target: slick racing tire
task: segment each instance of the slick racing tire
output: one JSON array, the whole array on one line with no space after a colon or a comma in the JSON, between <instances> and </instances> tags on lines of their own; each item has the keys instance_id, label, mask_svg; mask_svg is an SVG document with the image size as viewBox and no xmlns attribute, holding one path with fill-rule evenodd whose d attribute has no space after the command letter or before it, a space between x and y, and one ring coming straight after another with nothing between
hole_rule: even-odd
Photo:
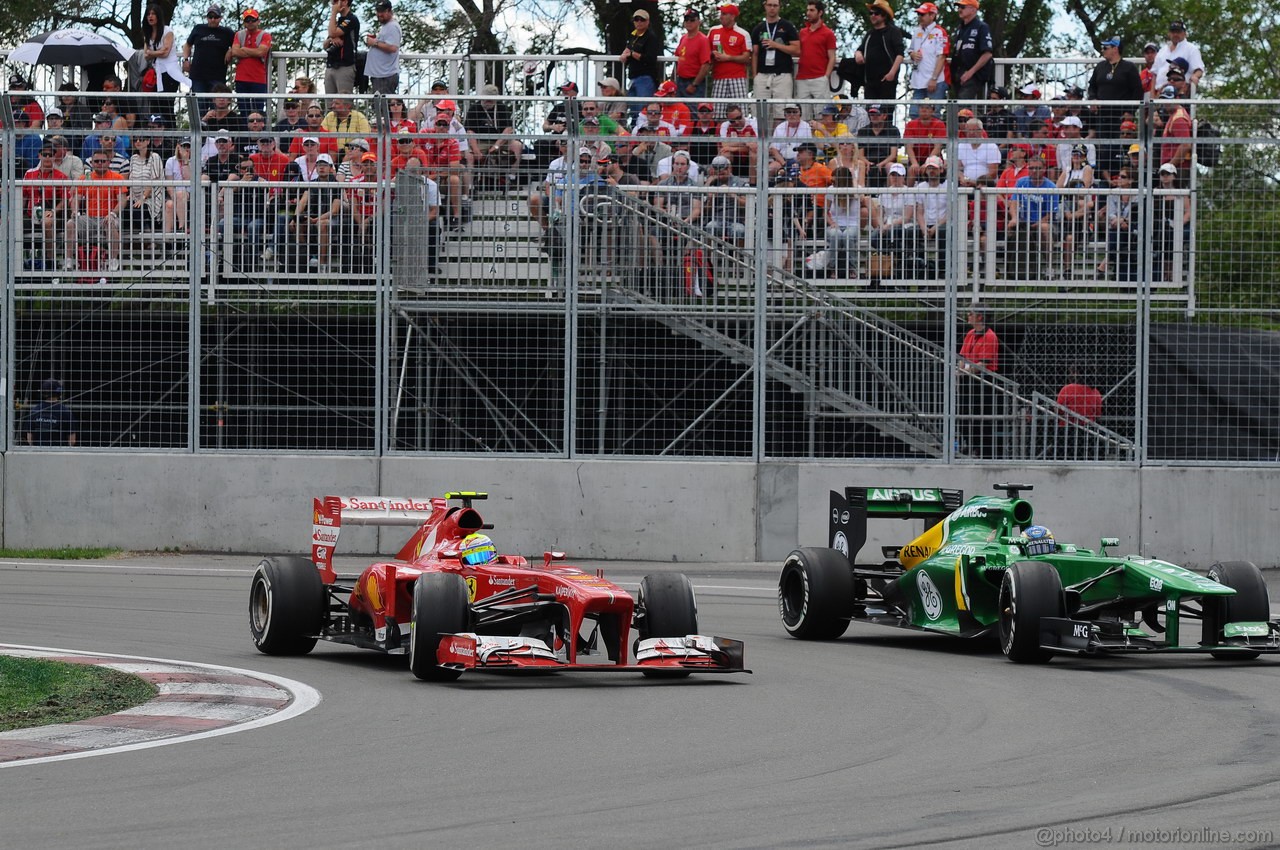
<instances>
[{"instance_id":1,"label":"slick racing tire","mask_svg":"<svg viewBox=\"0 0 1280 850\"><path fill-rule=\"evenodd\" d=\"M1260 571L1252 562L1237 561L1214 564L1207 573L1209 578L1237 591L1233 597L1216 597L1206 601L1203 639L1218 643L1224 642L1223 627L1229 622L1266 622L1271 619L1268 588ZM1245 660L1258 658L1261 653L1242 651L1212 652L1213 657L1220 660Z\"/></svg>"},{"instance_id":2,"label":"slick racing tire","mask_svg":"<svg viewBox=\"0 0 1280 850\"><path fill-rule=\"evenodd\" d=\"M423 573L415 583L409 644L409 664L411 672L419 679L427 681L453 681L461 675L462 670L440 667L437 661L437 651L444 635L470 631L470 611L466 584L461 576L450 573Z\"/></svg>"},{"instance_id":3,"label":"slick racing tire","mask_svg":"<svg viewBox=\"0 0 1280 850\"><path fill-rule=\"evenodd\" d=\"M1012 565L1005 571L999 591L999 605L998 634L1003 653L1009 660L1020 663L1045 663L1055 654L1040 647L1040 620L1044 617L1065 617L1065 603L1063 586L1057 570L1047 563L1035 562L1021 562Z\"/></svg>"},{"instance_id":4,"label":"slick racing tire","mask_svg":"<svg viewBox=\"0 0 1280 850\"><path fill-rule=\"evenodd\" d=\"M325 618L325 590L317 567L307 558L296 556L265 557L257 567L252 581L249 605L250 628L255 645L261 652L272 655L299 655L309 653L315 646Z\"/></svg>"},{"instance_id":5,"label":"slick racing tire","mask_svg":"<svg viewBox=\"0 0 1280 850\"><path fill-rule=\"evenodd\" d=\"M779 611L784 628L793 637L809 640L832 640L844 635L850 622L854 597L854 579L848 559L839 551L827 548L802 548L793 551L785 560L779 579Z\"/></svg>"},{"instance_id":6,"label":"slick racing tire","mask_svg":"<svg viewBox=\"0 0 1280 850\"><path fill-rule=\"evenodd\" d=\"M637 604L644 610L644 615L639 621L637 630L640 639L684 637L698 632L697 610L693 587L686 575L678 573L659 573L645 576L640 582ZM652 678L683 678L689 675L688 671L666 670L644 670L643 675Z\"/></svg>"}]
</instances>

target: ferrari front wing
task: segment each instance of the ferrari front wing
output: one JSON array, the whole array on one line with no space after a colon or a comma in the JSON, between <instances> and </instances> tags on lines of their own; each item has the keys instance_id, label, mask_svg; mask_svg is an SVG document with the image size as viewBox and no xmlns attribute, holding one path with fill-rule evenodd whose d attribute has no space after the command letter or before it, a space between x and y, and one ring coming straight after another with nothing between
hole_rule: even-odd
<instances>
[{"instance_id":1,"label":"ferrari front wing","mask_svg":"<svg viewBox=\"0 0 1280 850\"><path fill-rule=\"evenodd\" d=\"M635 665L571 663L538 638L457 633L441 639L437 653L437 661L440 666L460 670L558 670L604 672L638 672L660 670L713 673L752 672L744 667L744 643L734 639L696 635L681 637L645 639L638 643Z\"/></svg>"}]
</instances>

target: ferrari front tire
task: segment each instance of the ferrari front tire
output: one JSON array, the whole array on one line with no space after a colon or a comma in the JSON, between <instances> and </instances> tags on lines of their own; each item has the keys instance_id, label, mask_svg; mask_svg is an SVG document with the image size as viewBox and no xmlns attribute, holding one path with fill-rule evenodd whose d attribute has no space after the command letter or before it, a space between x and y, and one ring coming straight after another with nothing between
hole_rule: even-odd
<instances>
[{"instance_id":1,"label":"ferrari front tire","mask_svg":"<svg viewBox=\"0 0 1280 850\"><path fill-rule=\"evenodd\" d=\"M325 591L318 569L309 559L297 556L265 557L257 567L252 581L249 608L251 634L257 648L264 653L274 655L299 655L309 653L316 644L325 618Z\"/></svg>"},{"instance_id":2,"label":"ferrari front tire","mask_svg":"<svg viewBox=\"0 0 1280 850\"><path fill-rule=\"evenodd\" d=\"M696 601L692 584L686 575L679 573L659 573L647 575L641 580L638 595L638 604L642 607L644 614L639 621L637 630L640 639L659 638L676 638L698 633L698 623ZM686 671L665 669L644 671L645 676L653 678L684 678L690 674Z\"/></svg>"},{"instance_id":3,"label":"ferrari front tire","mask_svg":"<svg viewBox=\"0 0 1280 850\"><path fill-rule=\"evenodd\" d=\"M1063 587L1060 576L1055 568L1044 562L1020 562L1012 565L1005 571L1000 588L998 630L1002 651L1009 660L1020 663L1043 663L1049 661L1055 653L1040 646L1040 620L1044 617L1065 617L1065 603Z\"/></svg>"},{"instance_id":4,"label":"ferrari front tire","mask_svg":"<svg viewBox=\"0 0 1280 850\"><path fill-rule=\"evenodd\" d=\"M461 670L439 666L437 653L441 641L445 635L470 631L470 610L466 583L461 576L451 573L433 573L423 573L415 583L409 641L409 664L411 672L419 679L427 681L453 681L461 675Z\"/></svg>"},{"instance_id":5,"label":"ferrari front tire","mask_svg":"<svg viewBox=\"0 0 1280 850\"><path fill-rule=\"evenodd\" d=\"M810 640L832 640L844 635L851 619L854 597L854 578L848 559L838 550L814 547L794 550L785 560L779 579L779 612L785 630L795 638Z\"/></svg>"},{"instance_id":6,"label":"ferrari front tire","mask_svg":"<svg viewBox=\"0 0 1280 850\"><path fill-rule=\"evenodd\" d=\"M1236 591L1235 596L1214 598L1212 616L1206 618L1204 638L1220 644L1225 640L1221 630L1228 622L1266 622L1270 620L1269 594L1265 581L1258 567L1254 563L1241 561L1214 564L1207 573L1209 578ZM1258 658L1261 653L1242 651L1212 652L1213 657L1220 660L1245 660Z\"/></svg>"}]
</instances>

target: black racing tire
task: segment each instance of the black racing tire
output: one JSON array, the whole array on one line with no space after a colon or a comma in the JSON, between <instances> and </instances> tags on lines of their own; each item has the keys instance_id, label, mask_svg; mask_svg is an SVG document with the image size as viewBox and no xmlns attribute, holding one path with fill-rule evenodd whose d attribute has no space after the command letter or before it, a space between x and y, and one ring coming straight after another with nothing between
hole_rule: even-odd
<instances>
[{"instance_id":1,"label":"black racing tire","mask_svg":"<svg viewBox=\"0 0 1280 850\"><path fill-rule=\"evenodd\" d=\"M698 622L696 601L692 585L688 577L680 573L658 573L646 575L640 582L637 602L644 612L638 623L638 635L641 640L653 638L679 638L698 633ZM670 669L642 671L644 676L652 678L686 678L690 672Z\"/></svg>"},{"instance_id":2,"label":"black racing tire","mask_svg":"<svg viewBox=\"0 0 1280 850\"><path fill-rule=\"evenodd\" d=\"M470 609L466 584L461 576L451 573L423 573L415 583L409 641L409 664L411 672L419 679L427 681L452 681L459 677L463 671L438 666L437 651L444 635L470 631Z\"/></svg>"},{"instance_id":3,"label":"black racing tire","mask_svg":"<svg viewBox=\"0 0 1280 850\"><path fill-rule=\"evenodd\" d=\"M778 586L779 612L784 628L791 636L806 640L831 640L841 637L847 629L852 616L855 588L852 569L847 558L835 549L813 547L797 549L789 554L783 564Z\"/></svg>"},{"instance_id":4,"label":"black racing tire","mask_svg":"<svg viewBox=\"0 0 1280 850\"><path fill-rule=\"evenodd\" d=\"M1040 647L1040 620L1044 617L1065 617L1065 599L1061 578L1056 569L1047 563L1037 562L1020 562L1012 565L1004 572L999 593L998 635L1003 653L1009 660L1019 663L1046 663L1055 653Z\"/></svg>"},{"instance_id":5,"label":"black racing tire","mask_svg":"<svg viewBox=\"0 0 1280 850\"><path fill-rule=\"evenodd\" d=\"M263 558L253 576L249 604L250 631L258 651L272 655L303 655L313 650L324 625L326 610L326 594L318 569L310 559L298 556L276 556Z\"/></svg>"},{"instance_id":6,"label":"black racing tire","mask_svg":"<svg viewBox=\"0 0 1280 850\"><path fill-rule=\"evenodd\" d=\"M1269 592L1260 570L1254 563L1243 561L1215 563L1208 571L1208 578L1237 591L1233 597L1216 597L1205 607L1207 615L1204 622L1205 636L1217 642L1223 641L1222 628L1229 622L1266 622L1270 620ZM1246 660L1259 658L1260 652L1215 652L1211 655L1217 660Z\"/></svg>"}]
</instances>

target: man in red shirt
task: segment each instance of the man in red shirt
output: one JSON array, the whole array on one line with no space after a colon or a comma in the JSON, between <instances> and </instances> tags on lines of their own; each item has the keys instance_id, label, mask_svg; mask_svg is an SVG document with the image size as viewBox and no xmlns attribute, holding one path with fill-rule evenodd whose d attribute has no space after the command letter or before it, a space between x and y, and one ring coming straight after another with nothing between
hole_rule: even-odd
<instances>
[{"instance_id":1,"label":"man in red shirt","mask_svg":"<svg viewBox=\"0 0 1280 850\"><path fill-rule=\"evenodd\" d=\"M746 178L754 185L756 178L757 145L755 141L758 135L752 125L746 118L741 107L736 104L730 104L726 110L726 119L721 125L719 134L721 139L718 155L728 158L733 165L734 176Z\"/></svg>"},{"instance_id":2,"label":"man in red shirt","mask_svg":"<svg viewBox=\"0 0 1280 850\"><path fill-rule=\"evenodd\" d=\"M732 3L720 6L720 26L712 29L708 35L711 53L712 97L743 101L748 97L747 75L752 53L750 33L736 25L740 8ZM717 116L724 116L724 104L717 104Z\"/></svg>"},{"instance_id":3,"label":"man in red shirt","mask_svg":"<svg viewBox=\"0 0 1280 850\"><path fill-rule=\"evenodd\" d=\"M806 110L805 119L813 120L821 107L831 99L829 76L835 67L837 46L834 32L825 25L823 18L825 7L823 0L813 0L806 5L805 24L799 31L800 51L797 63L794 91L795 97Z\"/></svg>"},{"instance_id":4,"label":"man in red shirt","mask_svg":"<svg viewBox=\"0 0 1280 850\"><path fill-rule=\"evenodd\" d=\"M1192 122L1188 112L1183 105L1170 102L1178 96L1176 88L1167 84L1161 91L1156 101L1158 109L1165 118L1163 138L1181 140L1162 143L1160 150L1160 164L1173 164L1178 170L1178 186L1186 186L1192 155Z\"/></svg>"},{"instance_id":5,"label":"man in red shirt","mask_svg":"<svg viewBox=\"0 0 1280 850\"><path fill-rule=\"evenodd\" d=\"M68 190L67 186L27 185L23 187L26 212L24 223L25 231L33 241L38 235L40 239L38 254L39 268L52 267L52 259L56 259L55 234L66 213ZM23 181L41 181L68 180L67 175L54 166L54 152L51 145L46 145L39 150L37 166L26 171L23 177Z\"/></svg>"},{"instance_id":6,"label":"man in red shirt","mask_svg":"<svg viewBox=\"0 0 1280 850\"><path fill-rule=\"evenodd\" d=\"M906 144L908 156L908 182L913 184L921 178L924 162L931 156L941 156L943 142L947 136L946 124L935 116L935 106L930 103L920 103L918 107L919 113L917 117L908 121L903 132L903 139L939 139L937 142Z\"/></svg>"},{"instance_id":7,"label":"man in red shirt","mask_svg":"<svg viewBox=\"0 0 1280 850\"><path fill-rule=\"evenodd\" d=\"M251 154L249 158L253 164L256 174L262 179L268 181L284 181L286 169L293 160L278 150L275 136L263 136L258 139L258 152ZM279 189L272 189L273 195Z\"/></svg>"},{"instance_id":8,"label":"man in red shirt","mask_svg":"<svg viewBox=\"0 0 1280 850\"><path fill-rule=\"evenodd\" d=\"M677 59L675 75L676 96L689 98L695 101L706 96L706 78L710 72L711 48L708 36L702 32L700 14L697 9L689 7L684 14L684 33L679 40L675 53Z\"/></svg>"},{"instance_id":9,"label":"man in red shirt","mask_svg":"<svg viewBox=\"0 0 1280 850\"><path fill-rule=\"evenodd\" d=\"M992 389L982 377L986 372L998 373L999 340L994 331L987 327L985 310L977 305L972 305L967 315L967 321L970 326L961 346L959 371L961 377L957 402L961 421L961 430L965 435L967 442L965 449L974 456L985 457L991 456L994 449L993 441L994 423L991 418L996 412Z\"/></svg>"},{"instance_id":10,"label":"man in red shirt","mask_svg":"<svg viewBox=\"0 0 1280 850\"><path fill-rule=\"evenodd\" d=\"M1068 370L1069 382L1062 387L1057 395L1056 403L1078 415L1069 420L1060 419L1058 424L1060 428L1065 426L1068 420L1078 424L1085 422L1095 422L1102 413L1103 399L1100 391L1081 380L1079 367L1073 363Z\"/></svg>"},{"instance_id":11,"label":"man in red shirt","mask_svg":"<svg viewBox=\"0 0 1280 850\"><path fill-rule=\"evenodd\" d=\"M417 140L413 134L405 128L397 133L394 137L394 143L391 153L391 176L394 177L400 170L410 167L416 169L424 167L427 155L423 149L418 145Z\"/></svg>"},{"instance_id":12,"label":"man in red shirt","mask_svg":"<svg viewBox=\"0 0 1280 850\"><path fill-rule=\"evenodd\" d=\"M260 28L259 13L254 9L247 9L243 15L244 28L237 32L233 39L230 56L236 63L235 78L235 89L237 93L263 94L267 93L267 61L271 50L272 40L270 33ZM264 112L266 103L264 98L245 98L238 105L243 115L253 111Z\"/></svg>"},{"instance_id":13,"label":"man in red shirt","mask_svg":"<svg viewBox=\"0 0 1280 850\"><path fill-rule=\"evenodd\" d=\"M424 156L423 163L429 178L437 183L452 212L452 219L448 230L460 230L462 226L462 198L463 192L461 172L462 153L457 139L450 134L451 122L450 116L437 115L432 132L424 136L421 143L421 150Z\"/></svg>"}]
</instances>

